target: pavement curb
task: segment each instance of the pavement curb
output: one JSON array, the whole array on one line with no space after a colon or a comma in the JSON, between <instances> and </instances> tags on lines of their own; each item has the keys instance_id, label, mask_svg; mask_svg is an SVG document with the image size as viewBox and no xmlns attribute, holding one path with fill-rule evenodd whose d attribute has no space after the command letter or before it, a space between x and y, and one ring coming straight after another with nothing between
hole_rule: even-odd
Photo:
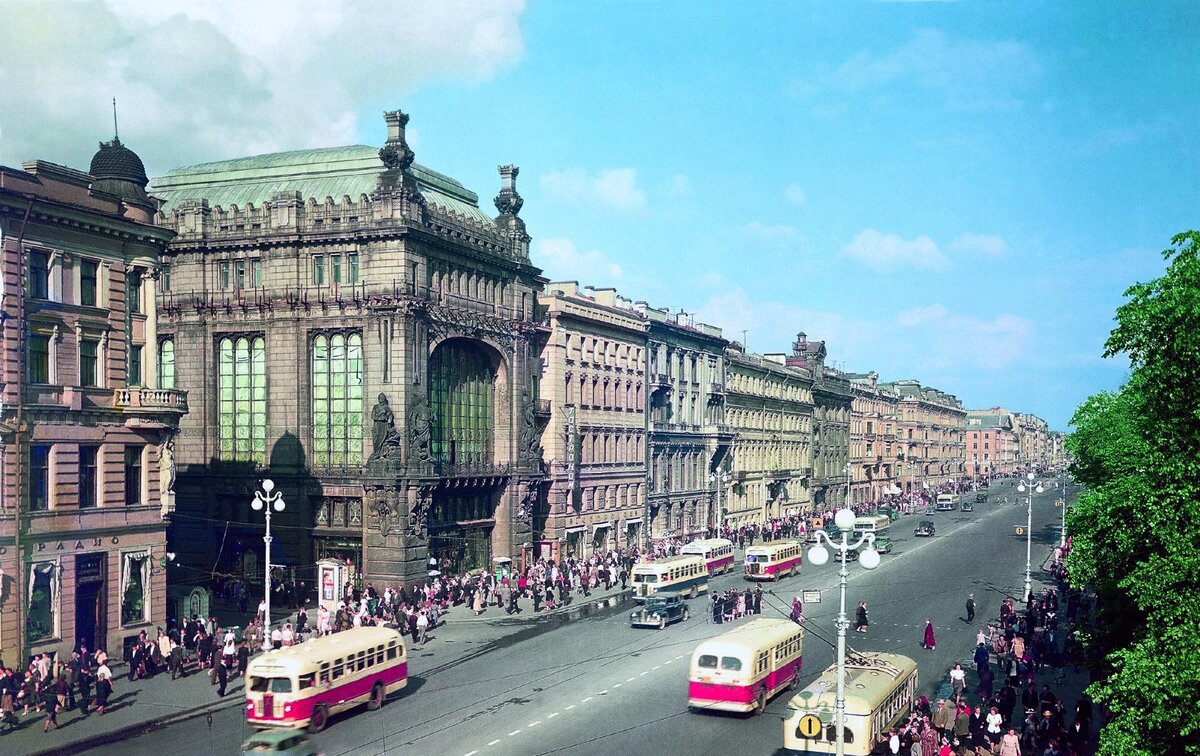
<instances>
[{"instance_id":1,"label":"pavement curb","mask_svg":"<svg viewBox=\"0 0 1200 756\"><path fill-rule=\"evenodd\" d=\"M244 698L240 694L235 696L231 697L192 708L178 710L170 714L126 726L113 731L92 736L85 740L63 743L53 748L31 752L26 756L56 756L62 754L77 754L137 736L146 732L222 710L242 706Z\"/></svg>"}]
</instances>

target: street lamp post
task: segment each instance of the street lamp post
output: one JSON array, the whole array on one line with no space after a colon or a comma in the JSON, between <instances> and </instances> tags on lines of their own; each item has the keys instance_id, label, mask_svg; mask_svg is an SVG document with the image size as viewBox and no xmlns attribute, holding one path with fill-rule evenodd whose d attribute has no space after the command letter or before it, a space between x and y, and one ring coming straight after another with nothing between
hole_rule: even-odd
<instances>
[{"instance_id":1,"label":"street lamp post","mask_svg":"<svg viewBox=\"0 0 1200 756\"><path fill-rule=\"evenodd\" d=\"M1031 573L1031 535L1032 513L1032 498L1034 493L1042 493L1044 489L1041 481L1034 482L1035 476L1034 472L1028 472L1025 480L1018 485L1018 492L1027 494L1026 558L1025 577L1025 602L1028 602L1032 594Z\"/></svg>"},{"instance_id":2,"label":"street lamp post","mask_svg":"<svg viewBox=\"0 0 1200 756\"><path fill-rule=\"evenodd\" d=\"M710 482L714 483L716 488L716 527L719 529L725 524L724 513L722 509L722 491L729 478L727 472L723 469L719 468L710 472L709 477Z\"/></svg>"},{"instance_id":3,"label":"street lamp post","mask_svg":"<svg viewBox=\"0 0 1200 756\"><path fill-rule=\"evenodd\" d=\"M1062 485L1062 522L1060 532L1060 547L1065 547L1066 543L1066 520L1067 512L1068 490L1069 481L1064 478Z\"/></svg>"},{"instance_id":4,"label":"street lamp post","mask_svg":"<svg viewBox=\"0 0 1200 756\"><path fill-rule=\"evenodd\" d=\"M844 505L848 509L851 505L851 463L849 461L844 465L843 472L846 476L846 493Z\"/></svg>"},{"instance_id":5,"label":"street lamp post","mask_svg":"<svg viewBox=\"0 0 1200 756\"><path fill-rule=\"evenodd\" d=\"M273 509L277 512L281 512L286 508L281 492L272 493L275 485L271 479L264 479L261 484L262 491L255 490L251 506L255 511L264 510L266 525L264 538L265 550L264 577L265 607L264 630L269 633L271 622L271 514Z\"/></svg>"},{"instance_id":6,"label":"street lamp post","mask_svg":"<svg viewBox=\"0 0 1200 756\"><path fill-rule=\"evenodd\" d=\"M854 525L855 516L852 510L843 507L835 515L834 521L840 530L841 543L834 542L822 529L817 531L817 545L811 548L808 555L810 563L818 566L826 563L831 555L822 542L840 553L839 589L840 593L840 609L835 623L837 630L837 683L835 704L836 756L845 756L845 687L846 633L849 623L846 613L846 588L848 576L846 553L866 543L868 547L859 557L859 562L865 569L873 570L880 564L880 556L873 546L875 537L873 533L866 532L853 544L849 543L850 533Z\"/></svg>"}]
</instances>

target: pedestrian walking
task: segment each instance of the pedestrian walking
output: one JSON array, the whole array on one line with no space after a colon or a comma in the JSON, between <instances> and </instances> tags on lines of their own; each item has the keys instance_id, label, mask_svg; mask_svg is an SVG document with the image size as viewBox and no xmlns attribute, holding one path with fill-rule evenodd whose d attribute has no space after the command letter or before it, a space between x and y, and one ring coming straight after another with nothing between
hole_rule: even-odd
<instances>
[{"instance_id":1,"label":"pedestrian walking","mask_svg":"<svg viewBox=\"0 0 1200 756\"><path fill-rule=\"evenodd\" d=\"M791 606L791 617L792 621L798 624L802 623L803 619L802 606L801 598L797 596L794 599Z\"/></svg>"},{"instance_id":2,"label":"pedestrian walking","mask_svg":"<svg viewBox=\"0 0 1200 756\"><path fill-rule=\"evenodd\" d=\"M865 633L867 632L868 622L868 609L865 601L862 601L858 606L856 612L856 623L854 628L856 632Z\"/></svg>"},{"instance_id":3,"label":"pedestrian walking","mask_svg":"<svg viewBox=\"0 0 1200 756\"><path fill-rule=\"evenodd\" d=\"M43 733L47 732L52 724L54 729L58 729L57 714L59 709L58 696L57 692L54 686L46 685L42 689L42 698L47 714L43 728Z\"/></svg>"},{"instance_id":4,"label":"pedestrian walking","mask_svg":"<svg viewBox=\"0 0 1200 756\"><path fill-rule=\"evenodd\" d=\"M965 689L965 670L962 669L961 664L956 663L949 673L950 680L955 697L957 698L961 697Z\"/></svg>"},{"instance_id":5,"label":"pedestrian walking","mask_svg":"<svg viewBox=\"0 0 1200 756\"><path fill-rule=\"evenodd\" d=\"M218 689L217 693L219 697L225 697L229 674L229 668L226 662L226 657L223 656L221 660L216 665L217 673Z\"/></svg>"},{"instance_id":6,"label":"pedestrian walking","mask_svg":"<svg viewBox=\"0 0 1200 756\"><path fill-rule=\"evenodd\" d=\"M968 595L969 596L966 602L967 623L973 623L975 616L976 607L973 593Z\"/></svg>"},{"instance_id":7,"label":"pedestrian walking","mask_svg":"<svg viewBox=\"0 0 1200 756\"><path fill-rule=\"evenodd\" d=\"M101 663L97 671L95 706L100 716L104 715L113 688L112 683L112 673L106 663Z\"/></svg>"},{"instance_id":8,"label":"pedestrian walking","mask_svg":"<svg viewBox=\"0 0 1200 756\"><path fill-rule=\"evenodd\" d=\"M935 650L936 644L936 640L933 626L931 620L927 619L924 631L923 647L929 650Z\"/></svg>"}]
</instances>

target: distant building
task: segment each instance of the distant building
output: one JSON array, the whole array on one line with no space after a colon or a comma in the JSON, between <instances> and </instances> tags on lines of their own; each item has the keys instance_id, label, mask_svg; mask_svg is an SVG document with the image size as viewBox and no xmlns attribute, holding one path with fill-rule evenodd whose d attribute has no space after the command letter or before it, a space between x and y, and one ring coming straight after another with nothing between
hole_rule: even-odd
<instances>
[{"instance_id":1,"label":"distant building","mask_svg":"<svg viewBox=\"0 0 1200 756\"><path fill-rule=\"evenodd\" d=\"M612 548L643 545L646 532L647 444L646 378L648 320L613 289L580 289L576 282L551 283L539 297L539 315L547 319L551 333L542 353L542 379L538 412L549 413L550 421L541 437L548 471L545 517L535 520L534 537L541 555L551 558L583 557Z\"/></svg>"},{"instance_id":2,"label":"distant building","mask_svg":"<svg viewBox=\"0 0 1200 756\"><path fill-rule=\"evenodd\" d=\"M900 494L903 448L898 439L900 419L898 405L899 397L895 391L879 382L877 373L871 372L864 374L845 374L851 383L853 393L850 434L850 459L852 467L851 504L882 500L884 496Z\"/></svg>"},{"instance_id":3,"label":"distant building","mask_svg":"<svg viewBox=\"0 0 1200 756\"><path fill-rule=\"evenodd\" d=\"M897 393L900 420L899 429L908 476L904 490L912 492L926 486L935 487L940 484L959 481L966 474L966 464L964 442L964 426L967 414L957 397L934 388L923 386L916 380L900 380L883 385Z\"/></svg>"},{"instance_id":4,"label":"distant building","mask_svg":"<svg viewBox=\"0 0 1200 756\"><path fill-rule=\"evenodd\" d=\"M966 474L972 477L1002 475L1011 475L1017 470L1020 444L1013 413L998 407L987 410L969 410L965 422Z\"/></svg>"},{"instance_id":5,"label":"distant building","mask_svg":"<svg viewBox=\"0 0 1200 756\"><path fill-rule=\"evenodd\" d=\"M139 633L164 626L168 615L166 521L171 515L174 472L170 448L188 406L186 393L172 386L170 355L161 355L155 311L160 257L174 233L150 224L154 209L141 159L115 138L99 147L87 173L44 161L27 162L22 170L0 166L0 260L3 379L0 400L0 656L19 669L27 656L45 652L63 659L81 645L104 649L115 659Z\"/></svg>"},{"instance_id":6,"label":"distant building","mask_svg":"<svg viewBox=\"0 0 1200 756\"><path fill-rule=\"evenodd\" d=\"M785 360L788 367L798 367L810 370L813 378L814 419L812 429L813 472L810 483L814 508L819 511L838 509L847 503L851 471L850 456L850 422L853 394L850 382L843 374L824 365L827 354L824 341L809 341L805 333L800 332L793 344L793 354Z\"/></svg>"},{"instance_id":7,"label":"distant building","mask_svg":"<svg viewBox=\"0 0 1200 756\"><path fill-rule=\"evenodd\" d=\"M814 409L812 373L804 367L787 367L785 355L757 355L745 353L740 344L732 344L726 350L727 379L726 388L726 422L734 436L726 477L730 486L726 501L724 523L733 526L758 523L779 516L809 513L813 507L809 484L812 474L812 432Z\"/></svg>"},{"instance_id":8,"label":"distant building","mask_svg":"<svg viewBox=\"0 0 1200 756\"><path fill-rule=\"evenodd\" d=\"M518 558L531 542L543 481L537 369L546 329L535 320L536 297L545 281L530 260L514 166L501 166L495 217L479 206L478 196L453 179L415 163L406 138L407 114L386 112L387 137L383 147L355 145L254 156L178 168L153 183L164 203L157 222L178 234L166 254L159 306L162 337L175 356L175 382L191 391L194 411L184 422L177 450L180 472L172 545L192 571L206 581L261 582L263 516L249 508L255 489L269 476L287 504L273 519L272 563L281 566L281 589L312 590L314 560L329 557L350 561L366 581L399 582L426 576L431 557L444 570L491 569L497 558Z\"/></svg>"}]
</instances>

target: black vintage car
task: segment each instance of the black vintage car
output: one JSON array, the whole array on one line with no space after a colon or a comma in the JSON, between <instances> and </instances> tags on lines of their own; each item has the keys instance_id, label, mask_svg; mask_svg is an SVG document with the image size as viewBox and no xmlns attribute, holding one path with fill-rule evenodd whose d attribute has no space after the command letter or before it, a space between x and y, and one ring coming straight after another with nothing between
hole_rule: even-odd
<instances>
[{"instance_id":1,"label":"black vintage car","mask_svg":"<svg viewBox=\"0 0 1200 756\"><path fill-rule=\"evenodd\" d=\"M936 532L935 526L933 522L928 520L923 520L919 522L914 531L914 536L923 536L927 537L934 536Z\"/></svg>"},{"instance_id":2,"label":"black vintage car","mask_svg":"<svg viewBox=\"0 0 1200 756\"><path fill-rule=\"evenodd\" d=\"M975 501L979 503L983 503L988 501L988 494L984 492L976 493Z\"/></svg>"},{"instance_id":3,"label":"black vintage car","mask_svg":"<svg viewBox=\"0 0 1200 756\"><path fill-rule=\"evenodd\" d=\"M636 627L648 626L663 629L669 624L676 621L686 621L689 617L689 611L682 594L664 592L648 597L644 604L630 614L631 626Z\"/></svg>"}]
</instances>

